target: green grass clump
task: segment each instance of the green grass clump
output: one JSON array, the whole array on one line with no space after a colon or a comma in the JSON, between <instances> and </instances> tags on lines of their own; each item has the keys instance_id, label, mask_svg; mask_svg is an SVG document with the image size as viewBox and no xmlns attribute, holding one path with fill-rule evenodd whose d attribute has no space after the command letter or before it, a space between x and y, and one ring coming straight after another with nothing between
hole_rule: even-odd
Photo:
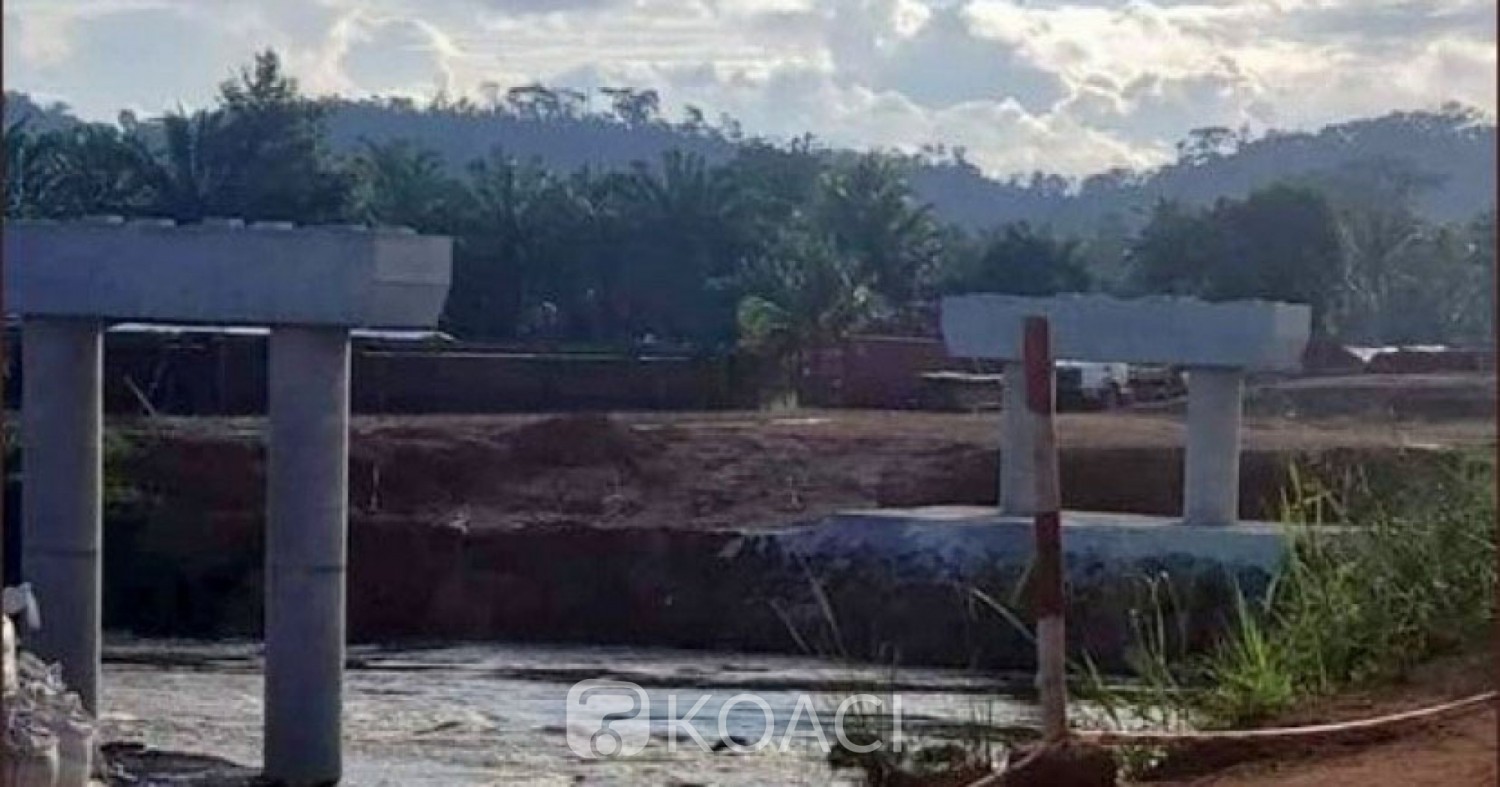
<instances>
[{"instance_id":1,"label":"green grass clump","mask_svg":"<svg viewBox=\"0 0 1500 787\"><path fill-rule=\"evenodd\" d=\"M1490 455L1453 454L1440 457L1396 483L1340 479L1338 495L1322 482L1295 471L1281 507L1289 536L1288 560L1263 597L1253 600L1240 593L1224 636L1206 654L1192 655L1174 651L1176 641L1164 623L1176 615L1174 596L1153 590L1136 626L1132 661L1137 681L1129 692L1107 687L1097 672L1084 671L1081 694L1101 708L1111 727L1127 719L1150 722L1169 719L1202 728L1241 728L1256 725L1309 699L1399 679L1412 668L1435 657L1460 652L1487 641L1494 612L1495 564L1495 465Z\"/></svg>"},{"instance_id":2,"label":"green grass clump","mask_svg":"<svg viewBox=\"0 0 1500 787\"><path fill-rule=\"evenodd\" d=\"M1494 609L1495 565L1495 466L1492 457L1456 453L1391 487L1356 486L1357 515L1317 483L1296 476L1282 509L1292 537L1287 565L1260 605L1241 600L1233 630L1206 661L1207 690L1199 701L1210 718L1230 726L1253 723L1286 709L1302 699L1399 679L1414 666L1438 656L1459 652L1488 638ZM1335 533L1319 527L1330 514L1350 524Z\"/></svg>"}]
</instances>

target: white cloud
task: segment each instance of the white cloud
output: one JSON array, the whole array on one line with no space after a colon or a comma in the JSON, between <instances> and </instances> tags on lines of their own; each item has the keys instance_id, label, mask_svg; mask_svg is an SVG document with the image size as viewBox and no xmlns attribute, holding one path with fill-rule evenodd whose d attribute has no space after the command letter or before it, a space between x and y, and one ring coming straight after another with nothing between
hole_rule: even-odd
<instances>
[{"instance_id":1,"label":"white cloud","mask_svg":"<svg viewBox=\"0 0 1500 787\"><path fill-rule=\"evenodd\" d=\"M317 92L477 93L486 81L506 86L537 80L567 86L632 83L660 89L670 108L694 103L712 116L728 111L752 131L792 137L808 130L833 143L914 148L930 141L966 147L972 160L998 173L1044 169L1073 173L1160 161L1187 130L1201 125L1307 126L1394 109L1426 108L1456 99L1495 112L1495 4L1487 0L710 0L11 0L6 8L8 87L66 96L85 114L106 119L126 104L155 110L177 101L207 102L216 84L260 47L275 47L307 89ZM149 54L135 57L112 41L123 41Z\"/></svg>"},{"instance_id":2,"label":"white cloud","mask_svg":"<svg viewBox=\"0 0 1500 787\"><path fill-rule=\"evenodd\" d=\"M20 59L44 68L53 67L65 62L72 55L73 49L70 40L67 17L40 15L23 19L7 13L5 22L8 28L14 26L14 44Z\"/></svg>"}]
</instances>

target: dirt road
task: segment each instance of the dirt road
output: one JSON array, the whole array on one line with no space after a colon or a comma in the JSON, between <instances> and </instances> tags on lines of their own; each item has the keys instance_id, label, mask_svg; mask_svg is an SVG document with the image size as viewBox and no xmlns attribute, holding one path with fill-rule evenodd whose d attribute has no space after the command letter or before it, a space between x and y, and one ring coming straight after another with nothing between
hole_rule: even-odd
<instances>
[{"instance_id":1,"label":"dirt road","mask_svg":"<svg viewBox=\"0 0 1500 787\"><path fill-rule=\"evenodd\" d=\"M1417 732L1387 743L1351 750L1329 748L1282 762L1247 766L1183 784L1223 787L1332 787L1336 785L1357 785L1361 787L1475 787L1497 784L1496 713L1491 710Z\"/></svg>"},{"instance_id":2,"label":"dirt road","mask_svg":"<svg viewBox=\"0 0 1500 787\"><path fill-rule=\"evenodd\" d=\"M1179 757L1188 773L1183 778L1165 779L1157 784L1202 787L1334 787L1339 784L1366 787L1472 787L1497 784L1497 717L1494 707L1436 723L1410 725L1390 735L1356 742L1284 747L1262 753L1255 760L1216 770L1209 766L1196 773L1190 772L1218 754ZM1419 669L1401 685L1325 701L1276 721L1277 726L1361 719L1428 707L1493 689L1495 680L1493 651L1464 657L1443 659Z\"/></svg>"}]
</instances>

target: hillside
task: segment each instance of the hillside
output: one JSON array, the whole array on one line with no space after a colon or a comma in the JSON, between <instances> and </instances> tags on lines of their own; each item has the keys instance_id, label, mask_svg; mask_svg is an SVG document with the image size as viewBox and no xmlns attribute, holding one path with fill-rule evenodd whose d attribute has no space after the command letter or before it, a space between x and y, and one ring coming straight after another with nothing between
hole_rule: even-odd
<instances>
[{"instance_id":1,"label":"hillside","mask_svg":"<svg viewBox=\"0 0 1500 787\"><path fill-rule=\"evenodd\" d=\"M1395 160L1436 180L1420 203L1432 219L1455 220L1472 217L1493 199L1496 165L1494 124L1453 106L1436 113L1397 113L1331 125L1313 133L1276 132L1248 141L1221 129L1195 133L1182 160L1152 172L1113 172L1086 178L1076 190L1060 178L1035 175L999 180L962 161L914 160L913 184L943 218L973 228L1023 220L1074 232L1093 231L1113 213L1131 225L1130 216L1163 198L1205 203L1219 197L1239 197L1274 181L1311 174L1329 173L1370 160ZM425 111L343 101L330 114L330 133L336 149L353 150L361 140L418 139L454 163L476 159L497 144L520 158L538 158L555 168L568 171L586 165L598 169L622 169L639 160L654 160L662 151L678 147L714 160L731 156L736 143L715 129L662 123L626 124L605 115L534 119L505 114Z\"/></svg>"},{"instance_id":2,"label":"hillside","mask_svg":"<svg viewBox=\"0 0 1500 787\"><path fill-rule=\"evenodd\" d=\"M1273 181L1390 165L1430 177L1430 185L1418 198L1427 217L1446 221L1466 219L1492 205L1496 174L1495 122L1471 110L1450 105L1437 112L1398 112L1326 126L1315 132L1274 132L1252 139L1223 128L1188 131L1177 162L1148 172L1113 171L1074 181L1041 173L1000 179L989 177L958 157L910 156L914 188L945 219L974 229L1023 220L1075 235L1134 228L1150 205L1163 198L1203 203L1221 197L1239 197ZM441 154L451 167L460 167L498 147L521 159L535 158L560 171L624 169L636 161L651 161L673 148L694 152L712 161L730 157L743 137L731 119L711 126L700 119L673 124L648 111L628 119L616 112L525 105L487 111L466 103L434 109L401 101L331 100L328 135L335 151L352 153L368 142L410 139ZM37 129L57 128L75 122L62 106L41 107L24 94L7 92L5 124L24 118Z\"/></svg>"},{"instance_id":3,"label":"hillside","mask_svg":"<svg viewBox=\"0 0 1500 787\"><path fill-rule=\"evenodd\" d=\"M951 164L924 167L913 179L919 189L944 217L973 227L993 224L996 216L1003 220L1024 219L1073 231L1096 230L1113 215L1127 224L1161 198L1203 203L1222 197L1239 197L1278 180L1335 175L1343 170L1378 164L1399 166L1430 177L1433 185L1419 197L1419 206L1429 218L1448 221L1466 219L1493 203L1496 171L1495 124L1453 106L1437 113L1396 113L1332 125L1312 133L1275 132L1246 141L1221 129L1195 131L1178 162L1147 173L1118 171L1085 178L1076 192L1061 193L1057 183L1044 179L1000 181L986 178L972 168Z\"/></svg>"},{"instance_id":4,"label":"hillside","mask_svg":"<svg viewBox=\"0 0 1500 787\"><path fill-rule=\"evenodd\" d=\"M628 124L607 116L596 115L535 119L499 114L474 114L459 110L438 111L362 102L335 102L328 120L329 140L336 150L355 151L367 140L376 143L411 138L438 152L452 165L462 165L484 156L497 146L520 159L538 158L557 171L570 171L585 167L607 170L626 169L635 161L656 161L665 150L677 149L698 154L715 161L733 156L734 143L716 135L697 133L663 123Z\"/></svg>"}]
</instances>

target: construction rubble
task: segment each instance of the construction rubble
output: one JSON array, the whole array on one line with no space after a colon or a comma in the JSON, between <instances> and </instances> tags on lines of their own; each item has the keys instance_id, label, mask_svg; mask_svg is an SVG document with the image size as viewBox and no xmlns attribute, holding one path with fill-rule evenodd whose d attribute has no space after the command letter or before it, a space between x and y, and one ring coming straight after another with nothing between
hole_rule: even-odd
<instances>
[{"instance_id":1,"label":"construction rubble","mask_svg":"<svg viewBox=\"0 0 1500 787\"><path fill-rule=\"evenodd\" d=\"M87 787L92 781L95 764L96 731L94 718L87 712L79 696L66 687L60 665L48 664L19 647L17 627L12 618L22 619L29 631L41 626L39 610L28 586L4 589L4 613L0 618L4 641L0 646L3 668L0 672L0 686L3 690L3 735L0 740L4 756L0 758L0 787Z\"/></svg>"}]
</instances>

